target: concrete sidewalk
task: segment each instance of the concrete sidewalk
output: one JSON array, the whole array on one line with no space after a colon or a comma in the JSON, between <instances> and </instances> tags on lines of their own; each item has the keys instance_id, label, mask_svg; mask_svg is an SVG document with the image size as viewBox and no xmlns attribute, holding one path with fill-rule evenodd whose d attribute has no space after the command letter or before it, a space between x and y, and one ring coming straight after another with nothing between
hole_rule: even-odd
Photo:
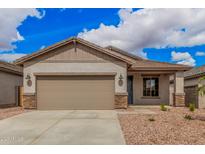
<instances>
[{"instance_id":1,"label":"concrete sidewalk","mask_svg":"<svg viewBox=\"0 0 205 154\"><path fill-rule=\"evenodd\" d=\"M74 110L59 110L57 111L34 111L25 113L6 119L0 121L0 144L84 144L88 145L97 144L110 144L112 145L125 144L124 138L121 129L120 125L118 120L116 111L112 110Z\"/></svg>"}]
</instances>

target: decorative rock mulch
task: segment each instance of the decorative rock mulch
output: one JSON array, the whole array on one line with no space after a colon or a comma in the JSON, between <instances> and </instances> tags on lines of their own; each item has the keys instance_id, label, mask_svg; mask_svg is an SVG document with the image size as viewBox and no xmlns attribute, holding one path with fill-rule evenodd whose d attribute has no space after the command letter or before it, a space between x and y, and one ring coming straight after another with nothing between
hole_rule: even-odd
<instances>
[{"instance_id":1,"label":"decorative rock mulch","mask_svg":"<svg viewBox=\"0 0 205 154\"><path fill-rule=\"evenodd\" d=\"M12 107L8 108L1 108L0 111L0 120L14 116L25 112L28 112L28 110L25 110L21 107Z\"/></svg>"},{"instance_id":2,"label":"decorative rock mulch","mask_svg":"<svg viewBox=\"0 0 205 154\"><path fill-rule=\"evenodd\" d=\"M125 139L127 144L140 144L138 145L145 144L176 144L174 145L183 144L205 144L205 110L203 109L199 110L195 110L195 112L191 112L186 108L172 108L167 111L160 111L160 109L149 109L157 114L118 114L119 119ZM192 118L192 120L184 119L185 115L190 115Z\"/></svg>"}]
</instances>

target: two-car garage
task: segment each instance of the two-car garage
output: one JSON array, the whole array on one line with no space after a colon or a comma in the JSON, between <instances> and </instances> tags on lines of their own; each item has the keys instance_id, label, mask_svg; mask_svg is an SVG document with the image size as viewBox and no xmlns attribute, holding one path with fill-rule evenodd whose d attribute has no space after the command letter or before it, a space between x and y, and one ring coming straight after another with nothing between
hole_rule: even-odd
<instances>
[{"instance_id":1,"label":"two-car garage","mask_svg":"<svg viewBox=\"0 0 205 154\"><path fill-rule=\"evenodd\" d=\"M55 110L64 109L62 110L71 109L75 110L92 109L114 109L114 98L115 90L114 75L87 75L83 76L37 76L37 109L42 110Z\"/></svg>"}]
</instances>

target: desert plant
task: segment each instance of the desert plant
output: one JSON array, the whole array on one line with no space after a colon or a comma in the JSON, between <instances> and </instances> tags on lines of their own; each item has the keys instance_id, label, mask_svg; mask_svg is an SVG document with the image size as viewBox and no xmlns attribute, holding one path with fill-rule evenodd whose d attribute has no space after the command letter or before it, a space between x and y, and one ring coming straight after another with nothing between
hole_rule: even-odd
<instances>
[{"instance_id":1,"label":"desert plant","mask_svg":"<svg viewBox=\"0 0 205 154\"><path fill-rule=\"evenodd\" d=\"M184 118L188 120L192 120L193 118L192 119L191 115L185 115Z\"/></svg>"},{"instance_id":2,"label":"desert plant","mask_svg":"<svg viewBox=\"0 0 205 154\"><path fill-rule=\"evenodd\" d=\"M205 95L205 85L201 83L204 79L205 81L205 76L201 77L199 80L199 84L200 84L198 88L198 91L201 96Z\"/></svg>"},{"instance_id":3,"label":"desert plant","mask_svg":"<svg viewBox=\"0 0 205 154\"><path fill-rule=\"evenodd\" d=\"M166 108L165 104L161 104L160 107L161 111L167 111L167 106Z\"/></svg>"},{"instance_id":4,"label":"desert plant","mask_svg":"<svg viewBox=\"0 0 205 154\"><path fill-rule=\"evenodd\" d=\"M189 106L189 110L192 112L196 111L195 110L195 104L194 103L190 103Z\"/></svg>"},{"instance_id":5,"label":"desert plant","mask_svg":"<svg viewBox=\"0 0 205 154\"><path fill-rule=\"evenodd\" d=\"M155 121L155 119L154 118L150 118L147 120L151 121Z\"/></svg>"}]
</instances>

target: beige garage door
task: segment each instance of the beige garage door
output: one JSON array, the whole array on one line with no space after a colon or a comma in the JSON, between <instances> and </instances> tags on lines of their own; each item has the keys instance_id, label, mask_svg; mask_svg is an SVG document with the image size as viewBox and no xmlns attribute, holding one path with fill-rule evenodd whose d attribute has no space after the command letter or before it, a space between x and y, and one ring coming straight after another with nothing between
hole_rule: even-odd
<instances>
[{"instance_id":1,"label":"beige garage door","mask_svg":"<svg viewBox=\"0 0 205 154\"><path fill-rule=\"evenodd\" d=\"M43 76L37 78L37 108L41 110L47 110L68 109L114 109L114 76L63 76L59 77L55 76Z\"/></svg>"}]
</instances>

